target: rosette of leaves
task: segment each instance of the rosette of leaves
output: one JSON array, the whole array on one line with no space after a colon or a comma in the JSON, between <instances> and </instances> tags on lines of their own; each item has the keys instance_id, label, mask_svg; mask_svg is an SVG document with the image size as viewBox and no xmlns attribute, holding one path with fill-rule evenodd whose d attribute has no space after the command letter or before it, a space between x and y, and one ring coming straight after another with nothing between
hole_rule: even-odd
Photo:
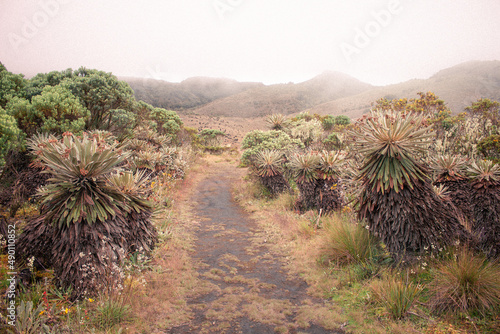
<instances>
[{"instance_id":1,"label":"rosette of leaves","mask_svg":"<svg viewBox=\"0 0 500 334\"><path fill-rule=\"evenodd\" d=\"M153 205L145 199L147 197L146 184L149 181L144 172L138 172L134 174L129 171L121 171L111 174L108 178L109 182L116 187L125 196L130 209L126 216L127 228L125 238L128 244L129 252L138 252L150 253L157 241L157 230L151 221L153 210Z\"/></svg>"},{"instance_id":2,"label":"rosette of leaves","mask_svg":"<svg viewBox=\"0 0 500 334\"><path fill-rule=\"evenodd\" d=\"M297 153L292 156L290 160L290 167L293 173L300 192L299 204L301 209L305 210L315 208L317 204L317 199L319 194L319 190L317 186L318 170L320 162L320 159L317 153L316 153L310 151L302 154Z\"/></svg>"},{"instance_id":3,"label":"rosette of leaves","mask_svg":"<svg viewBox=\"0 0 500 334\"><path fill-rule=\"evenodd\" d=\"M284 130L284 129L288 123L287 117L282 114L273 114L269 116L268 116L266 120L266 121L269 125L272 131L273 130Z\"/></svg>"},{"instance_id":4,"label":"rosette of leaves","mask_svg":"<svg viewBox=\"0 0 500 334\"><path fill-rule=\"evenodd\" d=\"M39 190L41 216L28 224L18 243L20 253L29 256L45 252L51 256L55 275L62 287L73 287L74 297L93 293L105 286L109 286L120 282L119 265L128 251L127 234L127 217L132 208L126 195L108 181L107 177L125 157L116 149L118 144L108 145L84 134L80 139L66 132L61 141L49 136L46 141L41 140L31 142L30 147L45 166L51 177L48 185ZM32 245L36 245L41 249L34 249Z\"/></svg>"},{"instance_id":5,"label":"rosette of leaves","mask_svg":"<svg viewBox=\"0 0 500 334\"><path fill-rule=\"evenodd\" d=\"M479 161L473 161L471 165L467 170L471 179L472 191L471 195L473 220L473 232L478 236L481 247L488 255L489 257L498 258L500 254L500 165L487 160L481 160Z\"/></svg>"},{"instance_id":6,"label":"rosette of leaves","mask_svg":"<svg viewBox=\"0 0 500 334\"><path fill-rule=\"evenodd\" d=\"M468 180L465 175L466 165L465 159L462 156L440 155L431 160L431 168L434 172L436 176L434 183L437 186L443 186L447 188L448 197L467 222L466 226L470 227L469 225L472 221L472 216L471 197L472 189Z\"/></svg>"},{"instance_id":7,"label":"rosette of leaves","mask_svg":"<svg viewBox=\"0 0 500 334\"><path fill-rule=\"evenodd\" d=\"M284 160L283 153L277 150L264 150L257 153L255 158L255 162L254 166L255 172L259 177L262 184L274 195L284 192L290 189L289 185L283 174L284 170L283 164Z\"/></svg>"},{"instance_id":8,"label":"rosette of leaves","mask_svg":"<svg viewBox=\"0 0 500 334\"><path fill-rule=\"evenodd\" d=\"M358 218L367 220L370 231L381 238L394 257L401 258L410 253L423 251L425 249L438 249L451 243L459 232L464 232L457 217L449 212L432 189L426 167L415 159L418 153L425 150L433 134L430 129L422 126L423 118L410 114L402 114L390 112L373 112L359 124L353 134L356 138L355 145L364 158L358 177L364 188L358 201L359 205Z\"/></svg>"},{"instance_id":9,"label":"rosette of leaves","mask_svg":"<svg viewBox=\"0 0 500 334\"><path fill-rule=\"evenodd\" d=\"M154 147L159 148L169 145L172 141L172 137L164 134L160 134L153 129L146 125L138 126L134 131L134 139L142 141L146 144Z\"/></svg>"},{"instance_id":10,"label":"rosette of leaves","mask_svg":"<svg viewBox=\"0 0 500 334\"><path fill-rule=\"evenodd\" d=\"M159 171L166 169L166 167L169 161L164 159L164 154L161 152L150 147L146 150L143 150L135 153L133 159L133 165L135 170L148 172L150 178L151 178L157 175Z\"/></svg>"},{"instance_id":11,"label":"rosette of leaves","mask_svg":"<svg viewBox=\"0 0 500 334\"><path fill-rule=\"evenodd\" d=\"M345 196L342 189L341 172L342 164L344 160L344 154L340 152L328 151L322 151L320 157L317 174L318 174L317 182L319 190L319 195L317 199L317 208L323 210L323 212L337 211L341 209L345 203Z\"/></svg>"}]
</instances>

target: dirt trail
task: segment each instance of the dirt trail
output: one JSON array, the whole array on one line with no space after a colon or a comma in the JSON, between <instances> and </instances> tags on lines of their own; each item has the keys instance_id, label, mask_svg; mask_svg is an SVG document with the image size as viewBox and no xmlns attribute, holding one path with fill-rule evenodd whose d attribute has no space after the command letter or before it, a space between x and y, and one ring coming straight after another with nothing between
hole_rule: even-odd
<instances>
[{"instance_id":1,"label":"dirt trail","mask_svg":"<svg viewBox=\"0 0 500 334\"><path fill-rule=\"evenodd\" d=\"M192 211L200 225L196 232L195 249L192 254L201 284L206 287L202 293L195 293L186 301L195 315L190 323L169 329L167 333L344 333L343 331L330 328L322 318L327 312L327 308L322 300L316 299L306 294L307 283L296 277L289 277L279 255L272 253L262 232L256 222L233 200L231 192L233 185L242 175L243 171L225 162L221 162L208 168L205 179L200 182L194 196L190 200L192 204Z\"/></svg>"}]
</instances>

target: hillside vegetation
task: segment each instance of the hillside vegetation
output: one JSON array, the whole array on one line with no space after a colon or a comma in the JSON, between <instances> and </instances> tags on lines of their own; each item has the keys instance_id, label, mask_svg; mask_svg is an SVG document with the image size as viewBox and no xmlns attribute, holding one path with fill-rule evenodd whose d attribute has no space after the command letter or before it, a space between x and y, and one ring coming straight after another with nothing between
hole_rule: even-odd
<instances>
[{"instance_id":1,"label":"hillside vegetation","mask_svg":"<svg viewBox=\"0 0 500 334\"><path fill-rule=\"evenodd\" d=\"M465 107L480 98L487 98L495 100L500 99L500 61L474 61L457 65L441 71L427 79L414 79L402 83L384 86L373 86L341 73L335 72L326 72L302 83L266 85L259 83L242 83L232 80L225 79L191 78L177 84L162 81L135 79L125 79L131 86L135 93L136 98L158 107L176 110L183 114L217 117L230 117L255 118L277 113L288 115L308 110L311 114L334 115L344 114L352 118L358 117L369 111L374 101L383 98L393 99L398 98L416 98L418 92L432 91L443 99L454 114L462 112Z\"/></svg>"}]
</instances>

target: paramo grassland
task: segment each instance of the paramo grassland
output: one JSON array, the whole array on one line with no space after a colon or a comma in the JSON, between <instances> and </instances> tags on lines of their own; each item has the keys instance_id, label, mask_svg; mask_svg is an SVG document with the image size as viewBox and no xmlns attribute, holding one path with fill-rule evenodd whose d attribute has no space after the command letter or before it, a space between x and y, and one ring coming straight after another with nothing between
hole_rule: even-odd
<instances>
[{"instance_id":1,"label":"paramo grassland","mask_svg":"<svg viewBox=\"0 0 500 334\"><path fill-rule=\"evenodd\" d=\"M166 268L158 261L159 254L181 258L181 240L188 231L180 231L174 211L176 194L201 156L211 154L241 155L239 165L249 171L236 200L262 220L277 247L287 245L295 266L317 295L339 306L339 313L348 318L341 328L351 332L498 332L500 295L499 269L500 149L498 128L500 104L496 100L495 71L482 71L497 64L474 64L441 73L432 81L441 85L460 82L458 72L475 67L481 74L468 80L477 84L459 91L473 99L458 111L430 89L393 93L386 87L380 95L366 85L341 76L338 83L327 74L301 85L289 84L266 88L259 84L230 85L193 80L181 86L193 100L175 111L139 100L129 85L109 73L84 68L39 74L29 79L0 67L0 231L6 241L10 225L15 225L16 247L11 270L6 242L2 245L1 288L7 290L11 277L17 278L14 297L2 300L2 309L12 302L17 306L12 326L4 315L1 321L4 328L20 333L65 332L79 333L119 331L129 327L142 328L131 298L147 289L147 278L167 272L182 273L182 266ZM328 111L326 105L347 100L364 102L353 107L356 117L345 109ZM166 285L170 291L181 291L173 275ZM228 113L230 106L238 106L249 114ZM179 293L171 305L185 305L184 296ZM369 90L375 99L361 99ZM238 124L248 124L232 133ZM221 144L229 137L231 146Z\"/></svg>"}]
</instances>

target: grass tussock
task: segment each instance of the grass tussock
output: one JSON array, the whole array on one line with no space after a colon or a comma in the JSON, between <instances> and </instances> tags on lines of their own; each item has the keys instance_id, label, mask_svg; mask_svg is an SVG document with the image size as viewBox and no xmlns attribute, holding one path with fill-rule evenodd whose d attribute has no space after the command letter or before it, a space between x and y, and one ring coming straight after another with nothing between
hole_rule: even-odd
<instances>
[{"instance_id":1,"label":"grass tussock","mask_svg":"<svg viewBox=\"0 0 500 334\"><path fill-rule=\"evenodd\" d=\"M500 267L498 262L491 262L484 257L476 255L466 249L460 249L455 257L441 263L436 269L436 277L430 285L430 306L432 310L439 313L446 312L450 312L479 313L483 315L489 312L498 311L500 306Z\"/></svg>"},{"instance_id":2,"label":"grass tussock","mask_svg":"<svg viewBox=\"0 0 500 334\"><path fill-rule=\"evenodd\" d=\"M404 278L394 275L390 275L382 280L375 281L369 286L372 293L375 303L381 305L390 316L394 319L402 319L410 312L417 302L423 291L423 286L410 280L408 276Z\"/></svg>"},{"instance_id":3,"label":"grass tussock","mask_svg":"<svg viewBox=\"0 0 500 334\"><path fill-rule=\"evenodd\" d=\"M380 254L380 249L378 240L370 234L368 230L354 220L351 214L337 214L332 216L325 218L323 224L324 231L323 236L322 255L321 259L323 263L333 263L336 265L343 265L355 263L363 263L371 261Z\"/></svg>"}]
</instances>

